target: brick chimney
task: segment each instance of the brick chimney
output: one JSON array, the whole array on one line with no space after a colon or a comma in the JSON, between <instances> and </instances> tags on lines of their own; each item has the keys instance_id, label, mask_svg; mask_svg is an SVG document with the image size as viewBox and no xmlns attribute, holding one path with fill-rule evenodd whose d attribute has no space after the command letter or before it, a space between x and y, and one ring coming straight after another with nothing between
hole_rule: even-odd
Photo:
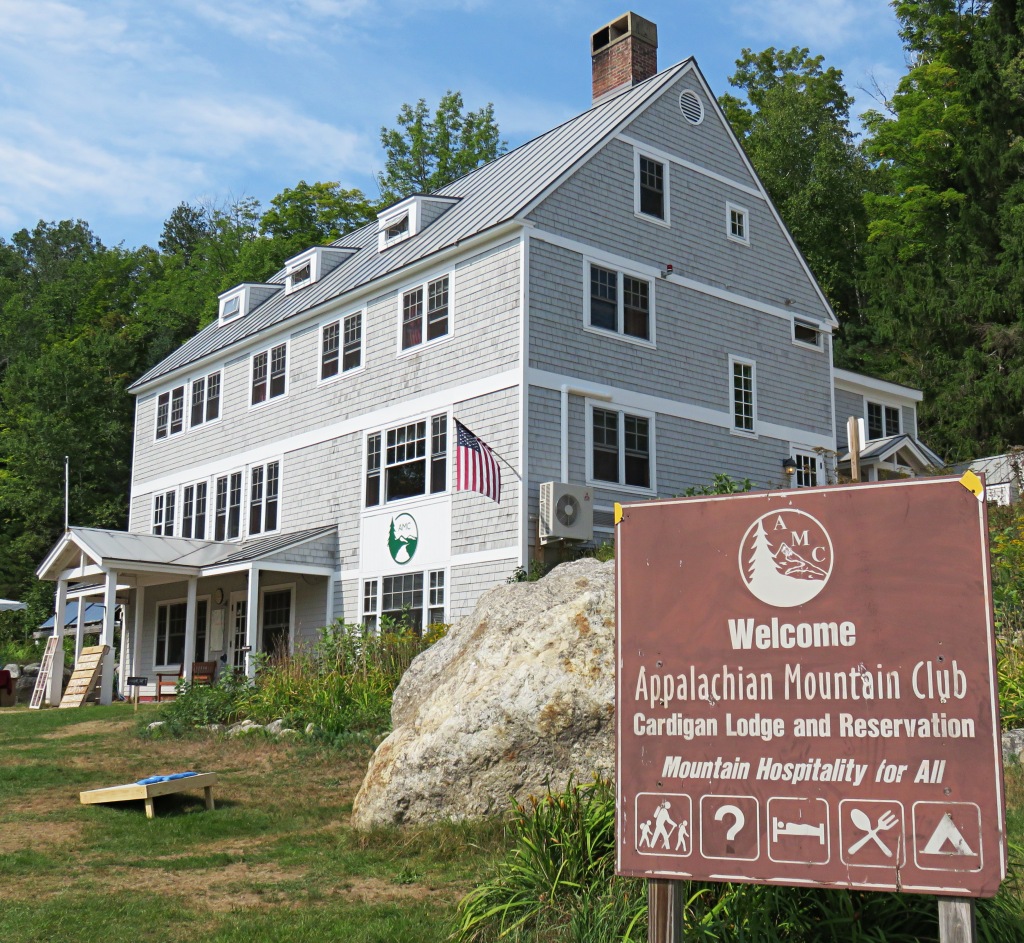
<instances>
[{"instance_id":1,"label":"brick chimney","mask_svg":"<svg viewBox=\"0 0 1024 943\"><path fill-rule=\"evenodd\" d=\"M657 28L655 24L633 12L627 13L593 33L591 39L592 63L592 91L594 104L608 96L646 80L657 73Z\"/></svg>"}]
</instances>

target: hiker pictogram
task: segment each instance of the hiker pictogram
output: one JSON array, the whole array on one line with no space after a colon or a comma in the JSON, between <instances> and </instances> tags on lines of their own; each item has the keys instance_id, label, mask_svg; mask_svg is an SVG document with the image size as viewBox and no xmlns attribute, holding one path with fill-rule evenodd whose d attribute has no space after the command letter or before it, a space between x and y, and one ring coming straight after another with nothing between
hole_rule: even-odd
<instances>
[{"instance_id":1,"label":"hiker pictogram","mask_svg":"<svg viewBox=\"0 0 1024 943\"><path fill-rule=\"evenodd\" d=\"M690 797L684 794L656 794L647 793L636 796L636 849L642 854L655 854L685 857L691 853L692 847L691 821L692 803Z\"/></svg>"}]
</instances>

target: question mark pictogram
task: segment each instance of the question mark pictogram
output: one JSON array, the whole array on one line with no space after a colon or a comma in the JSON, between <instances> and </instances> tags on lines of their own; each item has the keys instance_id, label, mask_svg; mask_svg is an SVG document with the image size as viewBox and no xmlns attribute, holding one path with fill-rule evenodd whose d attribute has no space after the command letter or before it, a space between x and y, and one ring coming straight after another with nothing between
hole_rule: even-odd
<instances>
[{"instance_id":1,"label":"question mark pictogram","mask_svg":"<svg viewBox=\"0 0 1024 943\"><path fill-rule=\"evenodd\" d=\"M728 804L718 808L714 815L714 819L720 823L726 816L730 815L734 817L734 822L727 830L725 836L727 842L732 842L736 836L742 829L745 823L745 814L740 808L734 805Z\"/></svg>"}]
</instances>

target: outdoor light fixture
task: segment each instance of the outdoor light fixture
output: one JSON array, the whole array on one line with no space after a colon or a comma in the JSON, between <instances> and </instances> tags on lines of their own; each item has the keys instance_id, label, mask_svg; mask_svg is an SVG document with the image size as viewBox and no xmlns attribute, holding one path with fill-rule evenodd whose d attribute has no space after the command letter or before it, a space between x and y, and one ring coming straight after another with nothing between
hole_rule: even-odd
<instances>
[{"instance_id":1,"label":"outdoor light fixture","mask_svg":"<svg viewBox=\"0 0 1024 943\"><path fill-rule=\"evenodd\" d=\"M667 262L661 271L661 277L664 279L668 277L673 274L673 264Z\"/></svg>"},{"instance_id":2,"label":"outdoor light fixture","mask_svg":"<svg viewBox=\"0 0 1024 943\"><path fill-rule=\"evenodd\" d=\"M782 460L782 465L787 476L791 477L797 472L797 462L794 456L788 456Z\"/></svg>"}]
</instances>

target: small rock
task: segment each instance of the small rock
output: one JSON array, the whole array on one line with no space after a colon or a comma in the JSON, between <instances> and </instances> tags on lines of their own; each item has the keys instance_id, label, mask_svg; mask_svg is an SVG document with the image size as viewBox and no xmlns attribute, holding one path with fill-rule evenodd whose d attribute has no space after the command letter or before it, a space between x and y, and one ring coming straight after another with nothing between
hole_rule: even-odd
<instances>
[{"instance_id":1,"label":"small rock","mask_svg":"<svg viewBox=\"0 0 1024 943\"><path fill-rule=\"evenodd\" d=\"M250 720L245 720L231 726L227 730L227 735L233 737L250 734L255 731L263 731L265 728L261 725Z\"/></svg>"},{"instance_id":2,"label":"small rock","mask_svg":"<svg viewBox=\"0 0 1024 943\"><path fill-rule=\"evenodd\" d=\"M207 731L213 733L223 733L226 729L225 725L218 723L210 723L212 724L201 725L197 727L197 729Z\"/></svg>"},{"instance_id":3,"label":"small rock","mask_svg":"<svg viewBox=\"0 0 1024 943\"><path fill-rule=\"evenodd\" d=\"M283 719L278 719L267 724L265 728L268 733L275 735L279 735L284 728L284 723Z\"/></svg>"},{"instance_id":4,"label":"small rock","mask_svg":"<svg viewBox=\"0 0 1024 943\"><path fill-rule=\"evenodd\" d=\"M301 735L299 731L293 728L282 728L278 734L278 739L295 739L300 737Z\"/></svg>"},{"instance_id":5,"label":"small rock","mask_svg":"<svg viewBox=\"0 0 1024 943\"><path fill-rule=\"evenodd\" d=\"M1004 762L1019 761L1024 762L1024 729L1019 728L1003 732L1001 737L1003 758Z\"/></svg>"},{"instance_id":6,"label":"small rock","mask_svg":"<svg viewBox=\"0 0 1024 943\"><path fill-rule=\"evenodd\" d=\"M17 680L21 675L21 669L19 665L12 663L4 665L2 670L8 671L10 674L12 679Z\"/></svg>"},{"instance_id":7,"label":"small rock","mask_svg":"<svg viewBox=\"0 0 1024 943\"><path fill-rule=\"evenodd\" d=\"M306 725L305 730L305 734L307 737L311 737L315 735L319 732L318 726L311 722Z\"/></svg>"},{"instance_id":8,"label":"small rock","mask_svg":"<svg viewBox=\"0 0 1024 943\"><path fill-rule=\"evenodd\" d=\"M147 730L154 731L158 730L166 726L166 722L162 721L151 722L147 727Z\"/></svg>"}]
</instances>

